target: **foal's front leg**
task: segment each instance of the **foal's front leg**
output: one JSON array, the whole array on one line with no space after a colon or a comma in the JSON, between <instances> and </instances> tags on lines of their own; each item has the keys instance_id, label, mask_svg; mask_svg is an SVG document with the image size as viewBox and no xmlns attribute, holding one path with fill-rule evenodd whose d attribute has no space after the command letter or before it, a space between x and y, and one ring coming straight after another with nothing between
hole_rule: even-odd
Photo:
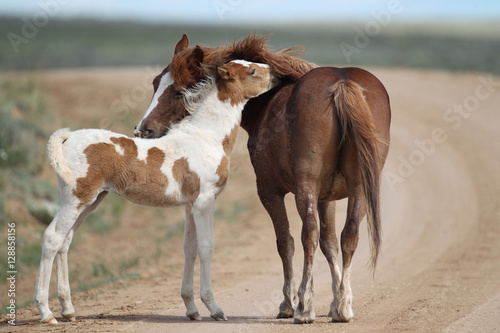
<instances>
[{"instance_id":1,"label":"foal's front leg","mask_svg":"<svg viewBox=\"0 0 500 333\"><path fill-rule=\"evenodd\" d=\"M185 212L186 219L185 220L184 242L183 247L185 258L184 270L181 291L181 295L185 304L187 317L193 320L202 320L194 301L194 290L193 283L194 267L197 255L197 234L193 216L190 205L186 205Z\"/></svg>"},{"instance_id":2,"label":"foal's front leg","mask_svg":"<svg viewBox=\"0 0 500 333\"><path fill-rule=\"evenodd\" d=\"M215 198L211 199L207 199L203 204L197 202L192 209L193 216L196 229L196 235L198 252L200 259L200 296L202 301L209 310L211 317L215 320L227 320L227 319L222 310L217 304L214 298L211 286L211 274L210 269L213 253L214 242L213 241L213 221L215 209Z\"/></svg>"}]
</instances>

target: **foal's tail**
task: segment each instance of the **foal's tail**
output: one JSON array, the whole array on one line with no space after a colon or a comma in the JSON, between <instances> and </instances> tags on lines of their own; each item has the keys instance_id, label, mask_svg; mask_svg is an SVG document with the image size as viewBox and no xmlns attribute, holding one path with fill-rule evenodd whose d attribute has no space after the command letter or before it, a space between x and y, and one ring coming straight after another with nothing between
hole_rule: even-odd
<instances>
[{"instance_id":1,"label":"foal's tail","mask_svg":"<svg viewBox=\"0 0 500 333\"><path fill-rule=\"evenodd\" d=\"M340 123L342 136L341 143L348 138L353 139L358 151L358 159L360 167L360 171L362 187L367 215L371 255L370 262L370 266L373 272L375 270L381 242L381 229L380 206L379 198L380 192L380 156L379 143L372 114L363 94L363 88L358 84L352 81L340 80L333 85L332 90L332 94Z\"/></svg>"},{"instance_id":2,"label":"foal's tail","mask_svg":"<svg viewBox=\"0 0 500 333\"><path fill-rule=\"evenodd\" d=\"M63 145L70 135L70 131L67 127L63 129L60 129L53 133L49 139L47 147L47 153L49 160L50 164L57 173L62 180L67 184L71 186L76 186L76 181L68 164L63 154Z\"/></svg>"}]
</instances>

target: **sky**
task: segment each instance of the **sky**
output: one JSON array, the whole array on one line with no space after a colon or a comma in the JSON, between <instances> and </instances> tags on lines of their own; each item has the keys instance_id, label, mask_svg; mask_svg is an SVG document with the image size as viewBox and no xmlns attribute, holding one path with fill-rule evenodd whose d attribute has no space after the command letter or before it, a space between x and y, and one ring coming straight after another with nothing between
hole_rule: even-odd
<instances>
[{"instance_id":1,"label":"sky","mask_svg":"<svg viewBox=\"0 0 500 333\"><path fill-rule=\"evenodd\" d=\"M45 13L52 17L65 18L79 17L118 20L130 20L157 23L224 24L245 23L330 23L350 21L364 21L374 19L389 19L394 22L449 21L493 21L500 22L500 1L496 0L487 1L481 0L362 0L266 0L186 0L182 1L158 0L2 0L0 4L0 15L33 17Z\"/></svg>"}]
</instances>

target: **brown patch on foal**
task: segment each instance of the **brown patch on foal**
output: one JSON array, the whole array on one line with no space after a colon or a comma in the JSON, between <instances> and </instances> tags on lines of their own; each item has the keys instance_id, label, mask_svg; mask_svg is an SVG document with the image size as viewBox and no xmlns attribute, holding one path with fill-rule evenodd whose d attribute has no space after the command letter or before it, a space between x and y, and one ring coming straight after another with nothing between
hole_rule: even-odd
<instances>
[{"instance_id":1,"label":"brown patch on foal","mask_svg":"<svg viewBox=\"0 0 500 333\"><path fill-rule=\"evenodd\" d=\"M238 131L239 127L237 124L231 131L231 133L225 137L222 143L225 154L222 159L215 173L219 176L219 179L215 185L217 187L223 187L227 182L229 174L229 156L231 153L234 146Z\"/></svg>"},{"instance_id":2,"label":"brown patch on foal","mask_svg":"<svg viewBox=\"0 0 500 333\"><path fill-rule=\"evenodd\" d=\"M137 146L133 140L123 137L111 137L113 144L107 143L98 143L90 145L84 150L89 165L86 176L77 179L77 186L72 192L80 201L78 208L93 202L104 185L111 186L116 192L134 203L151 206L169 206L177 204L180 198L175 195L164 195L168 184L168 178L161 170L165 157L164 152L155 147L149 149L146 160L139 160ZM199 192L199 178L197 174L189 170L187 162L184 158L176 161L172 169L175 180L181 184L181 192L192 200L196 200ZM123 148L123 155L116 151L115 144Z\"/></svg>"},{"instance_id":3,"label":"brown patch on foal","mask_svg":"<svg viewBox=\"0 0 500 333\"><path fill-rule=\"evenodd\" d=\"M229 174L229 160L227 156L224 156L221 160L221 161L216 171L216 173L219 177L219 179L215 185L217 187L223 187L227 182Z\"/></svg>"},{"instance_id":4,"label":"brown patch on foal","mask_svg":"<svg viewBox=\"0 0 500 333\"><path fill-rule=\"evenodd\" d=\"M184 196L189 198L190 202L196 201L200 191L200 177L194 172L190 170L189 165L187 159L183 157L175 161L172 168L173 177L181 186L181 192Z\"/></svg>"},{"instance_id":5,"label":"brown patch on foal","mask_svg":"<svg viewBox=\"0 0 500 333\"><path fill-rule=\"evenodd\" d=\"M223 143L222 143L225 154L228 156L230 155L234 146L236 139L239 127L239 125L236 125L231 131L231 133L224 138Z\"/></svg>"}]
</instances>

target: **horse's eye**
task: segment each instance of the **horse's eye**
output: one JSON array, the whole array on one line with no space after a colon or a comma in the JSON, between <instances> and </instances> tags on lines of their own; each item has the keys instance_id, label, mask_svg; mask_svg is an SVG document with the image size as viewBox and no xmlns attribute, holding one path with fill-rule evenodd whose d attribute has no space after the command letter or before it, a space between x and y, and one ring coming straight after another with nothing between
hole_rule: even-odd
<instances>
[{"instance_id":1,"label":"horse's eye","mask_svg":"<svg viewBox=\"0 0 500 333\"><path fill-rule=\"evenodd\" d=\"M183 96L183 92L179 90L177 90L174 95L176 97L182 97Z\"/></svg>"},{"instance_id":2,"label":"horse's eye","mask_svg":"<svg viewBox=\"0 0 500 333\"><path fill-rule=\"evenodd\" d=\"M250 75L254 76L256 72L256 69L254 68L252 68L250 72Z\"/></svg>"}]
</instances>

